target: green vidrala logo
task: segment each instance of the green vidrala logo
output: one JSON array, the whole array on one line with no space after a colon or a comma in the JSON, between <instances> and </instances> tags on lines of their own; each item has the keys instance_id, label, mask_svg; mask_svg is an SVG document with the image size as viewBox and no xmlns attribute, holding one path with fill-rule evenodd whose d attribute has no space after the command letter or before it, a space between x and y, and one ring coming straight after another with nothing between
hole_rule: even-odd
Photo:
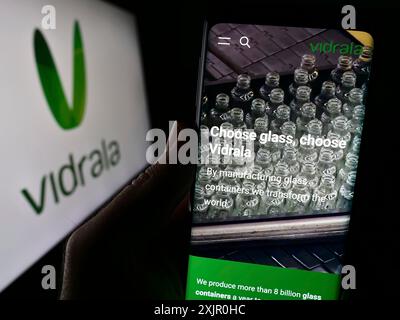
<instances>
[{"instance_id":1,"label":"green vidrala logo","mask_svg":"<svg viewBox=\"0 0 400 320\"><path fill-rule=\"evenodd\" d=\"M67 158L67 162L59 166L59 170L50 170L43 174L39 184L38 196L27 188L22 188L21 194L36 214L41 214L45 209L48 202L52 200L57 205L63 197L71 196L79 187L83 187L89 183L88 178L98 178L105 172L118 164L121 157L119 143L115 140L108 141L101 139L100 145L83 155L77 156L69 152ZM43 91L52 114L59 126L65 130L76 128L81 124L84 115L86 99L86 90L85 67L83 45L79 24L75 22L74 28L73 51L73 90L72 107L68 104L59 75L56 68L54 60L45 39L40 30L36 29L34 33L34 50L37 68Z\"/></svg>"},{"instance_id":2,"label":"green vidrala logo","mask_svg":"<svg viewBox=\"0 0 400 320\"><path fill-rule=\"evenodd\" d=\"M69 105L53 58L48 45L43 35L39 29L36 29L34 35L34 49L37 68L43 91L52 114L60 127L66 130L76 128L82 122L85 110L86 94L85 62L82 38L78 22L75 22L74 27L73 52L73 83L72 106Z\"/></svg>"}]
</instances>

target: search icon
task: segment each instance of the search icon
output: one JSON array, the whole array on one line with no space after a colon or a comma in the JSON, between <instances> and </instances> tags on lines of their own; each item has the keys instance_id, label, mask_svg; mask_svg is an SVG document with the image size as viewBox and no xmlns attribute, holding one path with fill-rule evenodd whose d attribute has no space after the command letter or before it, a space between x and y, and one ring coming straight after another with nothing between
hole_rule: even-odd
<instances>
[{"instance_id":1,"label":"search icon","mask_svg":"<svg viewBox=\"0 0 400 320\"><path fill-rule=\"evenodd\" d=\"M248 46L246 47L250 48L249 42L249 38L246 36L242 36L239 41L242 46Z\"/></svg>"}]
</instances>

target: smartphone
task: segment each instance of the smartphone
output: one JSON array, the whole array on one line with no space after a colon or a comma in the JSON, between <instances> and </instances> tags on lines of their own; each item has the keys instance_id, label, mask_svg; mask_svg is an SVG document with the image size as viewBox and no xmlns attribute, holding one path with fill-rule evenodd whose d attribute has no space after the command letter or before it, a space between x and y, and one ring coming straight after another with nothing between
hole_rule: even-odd
<instances>
[{"instance_id":1,"label":"smartphone","mask_svg":"<svg viewBox=\"0 0 400 320\"><path fill-rule=\"evenodd\" d=\"M186 294L186 299L267 300L291 299L300 300L331 300L339 298L345 239L348 228L357 174L357 169L373 50L373 39L367 32L298 27L225 23L205 26L199 76L197 118L200 130L200 159L192 192L191 209L193 217Z\"/></svg>"}]
</instances>

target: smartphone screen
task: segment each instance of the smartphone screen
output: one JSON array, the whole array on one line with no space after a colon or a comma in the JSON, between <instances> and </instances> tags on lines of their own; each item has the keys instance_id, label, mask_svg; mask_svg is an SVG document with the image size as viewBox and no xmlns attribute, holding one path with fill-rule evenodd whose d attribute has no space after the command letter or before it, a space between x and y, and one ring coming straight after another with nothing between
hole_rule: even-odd
<instances>
[{"instance_id":1,"label":"smartphone screen","mask_svg":"<svg viewBox=\"0 0 400 320\"><path fill-rule=\"evenodd\" d=\"M344 246L354 194L363 124L366 108L365 104L373 50L373 39L367 32L278 26L219 23L206 28L200 78L198 116L200 131L200 156L191 204L193 220L186 295L187 299L266 300L286 299L315 300L335 299L339 297Z\"/></svg>"}]
</instances>

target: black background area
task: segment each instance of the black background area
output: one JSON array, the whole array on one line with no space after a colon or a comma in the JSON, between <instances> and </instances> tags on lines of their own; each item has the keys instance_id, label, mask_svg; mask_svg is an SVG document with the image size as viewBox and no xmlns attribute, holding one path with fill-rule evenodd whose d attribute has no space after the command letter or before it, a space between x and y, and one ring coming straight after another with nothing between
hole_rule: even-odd
<instances>
[{"instance_id":1,"label":"black background area","mask_svg":"<svg viewBox=\"0 0 400 320\"><path fill-rule=\"evenodd\" d=\"M154 127L168 129L168 120L183 120L191 122L195 119L195 102L199 59L201 48L203 21L206 17L210 23L219 22L261 24L318 28L341 28L341 7L346 4L355 4L357 12L357 29L370 32L375 40L373 67L367 102L367 107L350 231L348 237L346 262L355 266L357 271L357 289L346 293L350 299L381 299L392 298L395 291L395 281L399 275L395 271L395 260L398 253L394 246L397 241L395 218L398 214L397 176L398 124L400 120L397 115L399 97L398 82L399 58L395 49L398 45L398 8L385 7L382 0L371 6L364 1L355 2L325 1L316 2L260 1L190 1L173 4L169 2L152 3L136 2L127 5L121 1L110 1L136 14L139 29L149 105ZM56 266L60 276L64 243L61 242L0 295L3 298L35 298L54 299L58 297L59 290L47 291L41 289L41 266L48 263ZM58 290L62 286L58 280Z\"/></svg>"}]
</instances>

